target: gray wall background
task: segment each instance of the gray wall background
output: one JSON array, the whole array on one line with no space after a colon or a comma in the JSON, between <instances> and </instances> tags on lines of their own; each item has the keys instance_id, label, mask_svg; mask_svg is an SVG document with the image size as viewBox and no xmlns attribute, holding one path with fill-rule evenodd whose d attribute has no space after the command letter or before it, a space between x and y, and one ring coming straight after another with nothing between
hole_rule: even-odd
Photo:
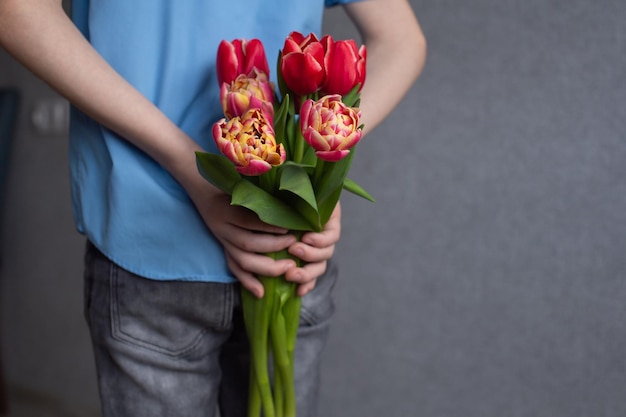
<instances>
[{"instance_id":1,"label":"gray wall background","mask_svg":"<svg viewBox=\"0 0 626 417\"><path fill-rule=\"evenodd\" d=\"M345 195L343 239L336 254L343 275L336 291L337 316L325 358L321 416L520 417L621 417L626 415L626 6L622 0L475 0L471 2L444 0L411 0L429 42L428 62L421 78L391 117L360 144L352 175L378 199L375 205ZM69 203L65 132L44 135L30 127L29 112L43 99L57 97L0 52L0 86L17 85L25 94L2 220L2 352L12 396L19 402L34 400L62 407L82 416L95 414L97 399L89 342L82 316L82 238L74 232ZM328 12L326 30L341 38L357 36L340 8Z\"/></svg>"}]
</instances>

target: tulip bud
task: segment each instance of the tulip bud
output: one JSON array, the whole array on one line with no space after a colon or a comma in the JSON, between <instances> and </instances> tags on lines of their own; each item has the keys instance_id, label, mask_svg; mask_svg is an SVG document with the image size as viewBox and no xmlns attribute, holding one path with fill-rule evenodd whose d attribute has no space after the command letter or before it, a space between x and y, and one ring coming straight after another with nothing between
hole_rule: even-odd
<instances>
[{"instance_id":1,"label":"tulip bud","mask_svg":"<svg viewBox=\"0 0 626 417\"><path fill-rule=\"evenodd\" d=\"M216 66L217 76L219 85L233 82L239 74L250 75L254 69L269 76L269 67L263 45L260 40L254 39L247 41L243 39L237 39L230 42L226 41L222 41L218 48Z\"/></svg>"},{"instance_id":2,"label":"tulip bud","mask_svg":"<svg viewBox=\"0 0 626 417\"><path fill-rule=\"evenodd\" d=\"M322 97L319 101L307 100L303 103L300 112L300 126L304 139L315 149L317 157L326 161L337 161L348 155L351 149L362 137L362 131L359 127L361 115L359 109L346 106L341 100L341 95L330 95Z\"/></svg>"},{"instance_id":3,"label":"tulip bud","mask_svg":"<svg viewBox=\"0 0 626 417\"><path fill-rule=\"evenodd\" d=\"M271 170L272 166L281 165L287 157L282 143L277 145L273 129L265 113L260 109L250 109L240 117L235 117L229 120L223 119L213 124L213 136L218 149L235 164L236 171L244 175L257 176Z\"/></svg>"},{"instance_id":4,"label":"tulip bud","mask_svg":"<svg viewBox=\"0 0 626 417\"><path fill-rule=\"evenodd\" d=\"M292 32L286 40L281 54L280 67L281 75L287 86L294 94L301 96L311 94L317 91L324 82L326 77L325 62L325 57L326 51L324 43L319 41L315 34L312 33L305 37L301 34L297 32Z\"/></svg>"},{"instance_id":5,"label":"tulip bud","mask_svg":"<svg viewBox=\"0 0 626 417\"><path fill-rule=\"evenodd\" d=\"M221 103L226 117L231 118L242 115L251 108L264 108L268 115L273 115L273 110L274 90L273 85L268 79L266 74L261 73L254 69L251 77L241 74L231 83L223 83L220 93Z\"/></svg>"},{"instance_id":6,"label":"tulip bud","mask_svg":"<svg viewBox=\"0 0 626 417\"><path fill-rule=\"evenodd\" d=\"M364 44L358 49L355 40L341 40L332 43L332 46L328 48L327 52L326 67L326 77L325 82L321 89L324 94L334 94L345 95L353 89L358 83L362 87L365 80L366 72L366 48Z\"/></svg>"}]
</instances>

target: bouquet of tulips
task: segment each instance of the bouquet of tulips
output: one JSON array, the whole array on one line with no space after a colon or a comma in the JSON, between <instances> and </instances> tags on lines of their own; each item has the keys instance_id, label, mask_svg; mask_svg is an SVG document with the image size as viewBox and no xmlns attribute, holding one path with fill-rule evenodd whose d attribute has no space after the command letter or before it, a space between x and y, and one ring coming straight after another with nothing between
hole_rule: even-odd
<instances>
[{"instance_id":1,"label":"bouquet of tulips","mask_svg":"<svg viewBox=\"0 0 626 417\"><path fill-rule=\"evenodd\" d=\"M269 78L270 72L263 45L259 39L222 41L217 51L217 77L221 87L220 97L225 117L213 125L213 137L221 154L197 153L198 168L204 177L215 186L231 196L231 204L245 207L255 212L264 222L291 230L298 236L307 231L322 231L335 207L344 188L373 202L370 195L347 176L354 153L351 149L362 137L362 127L360 123L359 92L365 78L366 47L358 48L353 40L335 41L328 35L318 39L315 34L304 35L294 31L287 38L278 58L277 90ZM292 417L296 415L293 366L293 356L299 320L300 300L296 293L296 285L280 277L259 277L264 286L264 296L259 300L246 290L242 290L244 318L251 348L251 373L249 397L249 416ZM286 251L267 254L277 260L291 257ZM273 374L268 368L270 356L273 364Z\"/></svg>"}]
</instances>

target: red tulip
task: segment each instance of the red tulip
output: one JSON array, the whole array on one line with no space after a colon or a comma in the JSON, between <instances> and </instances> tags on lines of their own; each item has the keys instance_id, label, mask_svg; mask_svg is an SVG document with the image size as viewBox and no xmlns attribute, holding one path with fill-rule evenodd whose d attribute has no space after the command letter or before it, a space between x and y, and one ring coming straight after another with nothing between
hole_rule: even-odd
<instances>
[{"instance_id":1,"label":"red tulip","mask_svg":"<svg viewBox=\"0 0 626 417\"><path fill-rule=\"evenodd\" d=\"M338 94L343 96L353 89L358 83L362 87L365 80L366 70L366 49L364 44L358 49L355 40L342 40L334 42L331 40L332 46L328 48L326 58L326 77L325 82L321 89L324 94Z\"/></svg>"},{"instance_id":2,"label":"red tulip","mask_svg":"<svg viewBox=\"0 0 626 417\"><path fill-rule=\"evenodd\" d=\"M231 42L223 41L219 44L217 55L217 75L219 86L225 82L230 84L238 76L242 74L249 76L254 69L269 76L269 67L263 45L260 40L254 39L247 41L243 39L236 39Z\"/></svg>"},{"instance_id":3,"label":"red tulip","mask_svg":"<svg viewBox=\"0 0 626 417\"><path fill-rule=\"evenodd\" d=\"M320 41L313 32L305 37L300 32L292 32L287 38L284 45L281 56L280 67L281 73L287 87L294 93L301 96L307 95L316 92L324 82L326 78L325 62L326 48L326 36Z\"/></svg>"},{"instance_id":4,"label":"red tulip","mask_svg":"<svg viewBox=\"0 0 626 417\"><path fill-rule=\"evenodd\" d=\"M242 174L250 176L257 176L271 170L272 166L282 165L286 158L286 153L282 144L277 144L272 126L268 118L261 109L251 109L240 117L235 117L229 120L222 119L214 124L212 133L218 149L229 159L233 162L237 171Z\"/></svg>"},{"instance_id":5,"label":"red tulip","mask_svg":"<svg viewBox=\"0 0 626 417\"><path fill-rule=\"evenodd\" d=\"M359 127L360 123L360 113L359 109L346 106L341 100L341 95L328 95L317 101L307 99L303 104L300 111L300 128L305 139L315 150L318 157L323 160L330 161L337 161L348 155L351 149L362 137L362 131Z\"/></svg>"}]
</instances>

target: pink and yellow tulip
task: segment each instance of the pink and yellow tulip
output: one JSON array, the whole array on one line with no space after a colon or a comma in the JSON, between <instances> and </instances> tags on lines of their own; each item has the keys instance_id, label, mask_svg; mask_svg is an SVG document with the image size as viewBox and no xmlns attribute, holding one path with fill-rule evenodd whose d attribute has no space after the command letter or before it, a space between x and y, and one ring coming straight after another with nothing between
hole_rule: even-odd
<instances>
[{"instance_id":1,"label":"pink and yellow tulip","mask_svg":"<svg viewBox=\"0 0 626 417\"><path fill-rule=\"evenodd\" d=\"M286 158L286 154L282 144L277 144L272 126L266 114L260 109L250 109L240 117L235 117L229 120L223 119L213 125L213 136L219 150L234 163L236 170L241 174L251 176L258 176L270 170L274 166L282 165Z\"/></svg>"},{"instance_id":2,"label":"pink and yellow tulip","mask_svg":"<svg viewBox=\"0 0 626 417\"><path fill-rule=\"evenodd\" d=\"M346 106L341 100L341 95L327 95L316 101L307 99L303 104L300 111L300 127L304 138L315 150L318 157L323 160L334 162L340 160L349 154L350 150L362 137L362 131L359 127L361 114L358 109Z\"/></svg>"},{"instance_id":3,"label":"pink and yellow tulip","mask_svg":"<svg viewBox=\"0 0 626 417\"><path fill-rule=\"evenodd\" d=\"M261 73L254 69L250 75L239 74L232 83L223 83L221 88L220 97L225 116L231 118L241 116L250 109L255 108L263 108L266 114L273 115L274 87L265 73Z\"/></svg>"}]
</instances>

